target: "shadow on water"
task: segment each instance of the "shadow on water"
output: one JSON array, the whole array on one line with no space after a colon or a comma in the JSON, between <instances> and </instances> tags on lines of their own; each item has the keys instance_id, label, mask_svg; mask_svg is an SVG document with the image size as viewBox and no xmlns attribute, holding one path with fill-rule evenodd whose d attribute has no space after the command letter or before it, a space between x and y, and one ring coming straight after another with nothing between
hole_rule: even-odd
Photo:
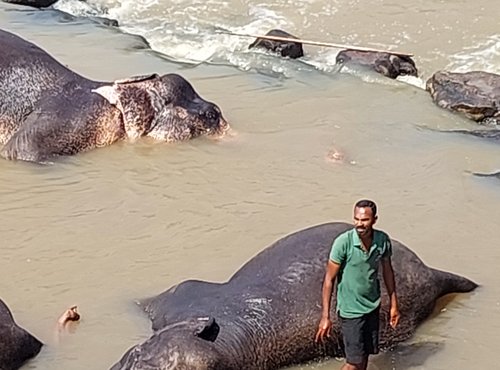
<instances>
[{"instance_id":1,"label":"shadow on water","mask_svg":"<svg viewBox=\"0 0 500 370\"><path fill-rule=\"evenodd\" d=\"M435 128L429 127L421 124L418 128L424 130L445 134L455 134L468 135L491 141L496 141L494 142L500 141L500 129L454 129L446 130Z\"/></svg>"},{"instance_id":2,"label":"shadow on water","mask_svg":"<svg viewBox=\"0 0 500 370\"><path fill-rule=\"evenodd\" d=\"M444 348L444 343L431 341L425 342L404 343L400 344L389 351L380 353L379 355L373 356L370 359L368 370L409 370L423 367L428 359ZM338 370L344 365L344 358L338 358L333 360L314 362L305 365L288 368L288 370Z\"/></svg>"},{"instance_id":3,"label":"shadow on water","mask_svg":"<svg viewBox=\"0 0 500 370\"><path fill-rule=\"evenodd\" d=\"M490 173L473 173L474 176L480 177L495 178L499 180L500 180L500 171L496 172Z\"/></svg>"},{"instance_id":4,"label":"shadow on water","mask_svg":"<svg viewBox=\"0 0 500 370\"><path fill-rule=\"evenodd\" d=\"M401 344L399 345L389 352L381 354L374 358L369 367L369 370L404 370L422 367L429 358L444 348L444 343L436 342L415 342L417 343Z\"/></svg>"}]
</instances>

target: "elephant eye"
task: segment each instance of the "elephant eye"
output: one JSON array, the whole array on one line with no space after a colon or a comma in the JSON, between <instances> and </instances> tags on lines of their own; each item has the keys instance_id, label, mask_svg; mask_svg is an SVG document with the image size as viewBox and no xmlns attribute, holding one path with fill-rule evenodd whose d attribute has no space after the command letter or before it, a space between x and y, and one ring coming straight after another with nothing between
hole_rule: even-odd
<instances>
[{"instance_id":1,"label":"elephant eye","mask_svg":"<svg viewBox=\"0 0 500 370\"><path fill-rule=\"evenodd\" d=\"M338 61L338 62L342 64L343 62L344 64L344 59L343 58L339 58Z\"/></svg>"},{"instance_id":2,"label":"elephant eye","mask_svg":"<svg viewBox=\"0 0 500 370\"><path fill-rule=\"evenodd\" d=\"M219 123L220 115L220 113L215 108L211 108L202 112L201 115L202 116L204 117L209 125L215 125Z\"/></svg>"},{"instance_id":3,"label":"elephant eye","mask_svg":"<svg viewBox=\"0 0 500 370\"><path fill-rule=\"evenodd\" d=\"M210 111L210 112L207 113L206 116L209 120L215 120L217 118L215 113Z\"/></svg>"}]
</instances>

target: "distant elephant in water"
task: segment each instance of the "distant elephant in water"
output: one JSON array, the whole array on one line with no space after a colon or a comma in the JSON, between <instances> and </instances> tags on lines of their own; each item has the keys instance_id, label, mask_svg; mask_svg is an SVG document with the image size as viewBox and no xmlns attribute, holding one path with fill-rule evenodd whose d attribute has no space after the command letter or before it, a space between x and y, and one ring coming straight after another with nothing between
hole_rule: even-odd
<instances>
[{"instance_id":1,"label":"distant elephant in water","mask_svg":"<svg viewBox=\"0 0 500 370\"><path fill-rule=\"evenodd\" d=\"M456 73L444 71L438 71L427 81L426 86L427 91L429 91L434 102L439 106L446 109L464 114L468 118L483 124L500 124L500 75L492 73L477 71L462 73Z\"/></svg>"},{"instance_id":2,"label":"distant elephant in water","mask_svg":"<svg viewBox=\"0 0 500 370\"><path fill-rule=\"evenodd\" d=\"M49 7L50 6L57 2L59 0L2 0L3 2L10 3L18 5L22 5L34 7L39 8Z\"/></svg>"},{"instance_id":3,"label":"distant elephant in water","mask_svg":"<svg viewBox=\"0 0 500 370\"><path fill-rule=\"evenodd\" d=\"M54 4L59 0L0 0L4 2L13 4L18 5L34 7L39 9L48 8ZM84 17L95 23L111 27L118 27L119 25L118 21L114 19L89 14ZM59 12L67 17L74 18L79 18L79 17L61 11ZM78 0L83 2L84 0Z\"/></svg>"},{"instance_id":4,"label":"distant elephant in water","mask_svg":"<svg viewBox=\"0 0 500 370\"><path fill-rule=\"evenodd\" d=\"M334 327L330 337L322 344L315 343L314 339L321 313L321 288L326 266L333 239L354 226L344 223L327 223L296 232L278 240L249 261L226 282L216 283L194 280L184 281L153 298L142 301L141 305L151 318L154 333L149 339L127 351L120 361L111 370L149 370L153 369L212 370L272 370L326 357L344 356L344 352L338 320L334 320ZM445 294L472 291L478 286L465 277L428 267L409 249L393 239L393 261L401 319L399 324L394 330L388 326L389 298L384 290L380 312L381 344L383 348L389 348L411 336L419 325L432 313L437 299ZM332 301L332 318L335 313L335 297Z\"/></svg>"},{"instance_id":5,"label":"distant elephant in water","mask_svg":"<svg viewBox=\"0 0 500 370\"><path fill-rule=\"evenodd\" d=\"M279 41L257 38L253 43L249 45L249 48L261 48L272 51L279 54L284 57L289 57L293 59L299 58L304 55L303 50L302 43L296 42L283 41ZM287 32L277 29L274 29L265 34L268 36L276 36L278 37L295 39L297 38Z\"/></svg>"},{"instance_id":6,"label":"distant elephant in water","mask_svg":"<svg viewBox=\"0 0 500 370\"><path fill-rule=\"evenodd\" d=\"M203 135L222 135L229 127L218 106L201 98L184 78L175 74L139 76L111 83L93 81L75 73L61 64L39 47L11 33L0 30L0 144L4 144L0 154L3 158L42 162L54 156L71 155L126 139L133 140L145 136L164 142L173 142L191 139Z\"/></svg>"},{"instance_id":7,"label":"distant elephant in water","mask_svg":"<svg viewBox=\"0 0 500 370\"><path fill-rule=\"evenodd\" d=\"M411 57L387 52L363 51L351 50L341 50L336 57L336 64L340 66L349 65L354 65L368 68L382 74L387 77L395 79L397 77L403 75L408 75L417 77L418 73L415 63ZM300 42L270 40L262 38L257 38L248 48L259 47L281 54L281 56L293 58L299 58L304 56L302 43ZM299 39L285 31L278 29L273 29L264 36L272 36L291 39Z\"/></svg>"},{"instance_id":8,"label":"distant elephant in water","mask_svg":"<svg viewBox=\"0 0 500 370\"><path fill-rule=\"evenodd\" d=\"M400 76L408 75L418 77L418 72L415 63L409 56L398 55L384 52L348 50L343 50L336 56L336 63L341 66L348 65L354 65L368 68L390 78L394 79Z\"/></svg>"},{"instance_id":9,"label":"distant elephant in water","mask_svg":"<svg viewBox=\"0 0 500 370\"><path fill-rule=\"evenodd\" d=\"M0 298L0 370L15 370L21 367L23 363L37 355L40 351L43 345L40 341L25 330L17 325L15 322L11 312L5 303Z\"/></svg>"},{"instance_id":10,"label":"distant elephant in water","mask_svg":"<svg viewBox=\"0 0 500 370\"><path fill-rule=\"evenodd\" d=\"M18 326L15 322L12 313L4 302L0 298L0 370L17 370L28 360L38 355L43 345L44 344L24 329ZM63 313L58 319L56 329L58 332L65 329L70 322L78 321L80 317L76 306L72 306Z\"/></svg>"}]
</instances>

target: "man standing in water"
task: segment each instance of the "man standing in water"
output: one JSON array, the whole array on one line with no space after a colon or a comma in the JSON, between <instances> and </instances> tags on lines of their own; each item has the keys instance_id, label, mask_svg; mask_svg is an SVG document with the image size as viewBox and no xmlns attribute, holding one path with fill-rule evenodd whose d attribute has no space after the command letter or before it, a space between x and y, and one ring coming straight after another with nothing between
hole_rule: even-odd
<instances>
[{"instance_id":1,"label":"man standing in water","mask_svg":"<svg viewBox=\"0 0 500 370\"><path fill-rule=\"evenodd\" d=\"M325 335L329 337L332 326L332 321L330 317L330 304L334 280L338 278L337 295L337 311L343 336L346 358L346 362L341 370L367 370L369 355L378 353L379 331L379 313L381 297L378 275L378 269L381 264L385 284L390 301L390 324L392 328L396 327L400 317L395 287L395 280L391 262L392 248L390 240L387 234L379 230L375 230L373 226L377 220L377 208L375 202L368 200L360 200L354 206L354 228L338 236L333 243L324 279L322 293L322 315L316 335L316 341L323 341Z\"/></svg>"}]
</instances>

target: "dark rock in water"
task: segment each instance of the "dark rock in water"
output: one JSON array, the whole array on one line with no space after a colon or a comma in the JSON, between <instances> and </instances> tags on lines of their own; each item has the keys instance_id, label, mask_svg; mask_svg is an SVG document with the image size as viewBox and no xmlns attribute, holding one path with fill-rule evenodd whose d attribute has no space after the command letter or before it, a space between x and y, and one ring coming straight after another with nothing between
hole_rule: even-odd
<instances>
[{"instance_id":1,"label":"dark rock in water","mask_svg":"<svg viewBox=\"0 0 500 370\"><path fill-rule=\"evenodd\" d=\"M39 8L49 7L50 6L57 2L59 0L1 0L4 2L13 4L29 6Z\"/></svg>"},{"instance_id":2,"label":"dark rock in water","mask_svg":"<svg viewBox=\"0 0 500 370\"><path fill-rule=\"evenodd\" d=\"M146 38L140 35L134 34L127 34L131 40L131 44L130 48L132 49L139 50L151 49L151 47L149 43Z\"/></svg>"},{"instance_id":3,"label":"dark rock in water","mask_svg":"<svg viewBox=\"0 0 500 370\"><path fill-rule=\"evenodd\" d=\"M474 136L482 138L489 139L497 141L500 141L500 130L490 130L484 129L486 130L453 130L450 132L455 132Z\"/></svg>"},{"instance_id":4,"label":"dark rock in water","mask_svg":"<svg viewBox=\"0 0 500 370\"><path fill-rule=\"evenodd\" d=\"M14 4L21 5L29 6L39 8L46 8L52 5L59 0L0 0L5 2ZM119 27L119 24L117 20L99 16L89 15L85 17L96 23L111 27ZM61 11L61 13L67 14L72 19L76 19L80 17L74 16L67 13Z\"/></svg>"},{"instance_id":5,"label":"dark rock in water","mask_svg":"<svg viewBox=\"0 0 500 370\"><path fill-rule=\"evenodd\" d=\"M336 58L336 63L339 65L352 65L364 67L375 71L387 77L394 79L401 75L418 76L418 72L414 61L409 57L382 52L362 51L352 50L351 49L340 51Z\"/></svg>"},{"instance_id":6,"label":"dark rock in water","mask_svg":"<svg viewBox=\"0 0 500 370\"><path fill-rule=\"evenodd\" d=\"M478 71L463 73L456 73L444 71L438 71L426 82L426 88L430 93L432 98L437 105L446 109L464 114L468 118L481 123L496 124L500 124L500 75L486 72Z\"/></svg>"},{"instance_id":7,"label":"dark rock in water","mask_svg":"<svg viewBox=\"0 0 500 370\"><path fill-rule=\"evenodd\" d=\"M15 322L11 312L4 302L0 298L0 370L15 370L20 368L24 362L34 357L41 351L42 343L25 330L18 326Z\"/></svg>"},{"instance_id":8,"label":"dark rock in water","mask_svg":"<svg viewBox=\"0 0 500 370\"><path fill-rule=\"evenodd\" d=\"M284 57L289 57L293 59L299 58L304 55L303 51L302 44L298 42L276 41L258 38L248 47L251 48L263 48L274 52L279 53ZM298 38L284 31L277 29L273 29L266 34L266 36L272 36L288 38L296 39Z\"/></svg>"},{"instance_id":9,"label":"dark rock in water","mask_svg":"<svg viewBox=\"0 0 500 370\"><path fill-rule=\"evenodd\" d=\"M500 141L500 130L490 129L468 130L464 129L444 130L435 129L431 129L432 131L436 131L442 133L454 133L468 135L495 141Z\"/></svg>"},{"instance_id":10,"label":"dark rock in water","mask_svg":"<svg viewBox=\"0 0 500 370\"><path fill-rule=\"evenodd\" d=\"M475 176L480 177L495 177L500 180L500 170L499 172L491 173L474 173Z\"/></svg>"}]
</instances>

